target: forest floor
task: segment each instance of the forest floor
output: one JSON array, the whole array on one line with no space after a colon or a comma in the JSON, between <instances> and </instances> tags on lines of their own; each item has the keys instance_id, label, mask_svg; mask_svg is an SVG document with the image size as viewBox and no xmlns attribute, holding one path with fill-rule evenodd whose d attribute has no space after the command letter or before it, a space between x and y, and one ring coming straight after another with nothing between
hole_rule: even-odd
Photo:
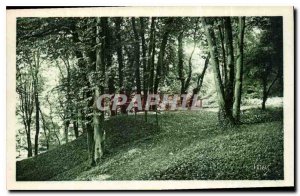
<instances>
[{"instance_id":1,"label":"forest floor","mask_svg":"<svg viewBox=\"0 0 300 196\"><path fill-rule=\"evenodd\" d=\"M144 122L144 115L121 115L111 118L105 122L107 140L105 146L105 155L99 164L95 167L91 167L87 158L87 150L86 137L82 136L76 140L30 159L23 160L17 163L17 180L85 180L165 180L191 180L195 179L202 180L222 180L229 179L233 180L274 179L283 179L283 117L282 108L274 108L263 111L256 109L248 109L242 112L242 124L233 128L220 128L217 123L217 113L205 110L195 111L186 111L166 112L159 115L159 127L156 126L155 115L148 115L148 123Z\"/></svg>"}]
</instances>

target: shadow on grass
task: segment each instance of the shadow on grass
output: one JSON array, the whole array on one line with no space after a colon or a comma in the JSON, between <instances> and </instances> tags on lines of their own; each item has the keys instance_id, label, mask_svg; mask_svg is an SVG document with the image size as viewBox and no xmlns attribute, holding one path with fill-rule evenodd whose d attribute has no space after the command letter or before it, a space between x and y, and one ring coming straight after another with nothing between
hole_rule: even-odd
<instances>
[{"instance_id":1,"label":"shadow on grass","mask_svg":"<svg viewBox=\"0 0 300 196\"><path fill-rule=\"evenodd\" d=\"M159 128L156 123L153 119L154 117L150 115L148 116L149 122L145 122L143 114L136 117L132 115L121 115L119 116L113 117L107 121L105 121L106 133L105 150L105 154L104 158L112 155L120 150L120 148L125 149L123 148L128 148L129 145L133 145L138 142L150 142L152 137L159 133Z\"/></svg>"}]
</instances>

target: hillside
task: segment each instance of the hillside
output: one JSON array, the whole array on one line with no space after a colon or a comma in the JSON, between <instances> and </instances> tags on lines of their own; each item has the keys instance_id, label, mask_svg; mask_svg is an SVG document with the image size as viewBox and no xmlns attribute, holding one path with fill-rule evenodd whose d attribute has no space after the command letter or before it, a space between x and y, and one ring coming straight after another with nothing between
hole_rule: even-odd
<instances>
[{"instance_id":1,"label":"hillside","mask_svg":"<svg viewBox=\"0 0 300 196\"><path fill-rule=\"evenodd\" d=\"M243 124L234 128L220 129L217 124L217 113L203 110L197 111L168 112L159 115L159 127L156 127L155 116L149 115L149 121L145 124L143 115L116 116L107 121L105 126L107 138L105 155L101 163L95 167L90 167L87 160L87 150L86 137L82 136L76 140L30 159L23 160L17 163L17 180L61 180L149 180L172 179L176 180L209 179L283 179L283 136L282 109L274 109L263 112L256 109L252 109L243 112L242 120Z\"/></svg>"}]
</instances>

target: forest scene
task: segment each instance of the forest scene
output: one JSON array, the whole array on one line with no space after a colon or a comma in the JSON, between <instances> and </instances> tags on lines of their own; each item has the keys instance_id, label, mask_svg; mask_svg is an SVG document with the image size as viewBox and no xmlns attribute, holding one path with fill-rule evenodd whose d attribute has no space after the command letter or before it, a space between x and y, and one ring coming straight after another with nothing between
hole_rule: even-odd
<instances>
[{"instance_id":1,"label":"forest scene","mask_svg":"<svg viewBox=\"0 0 300 196\"><path fill-rule=\"evenodd\" d=\"M16 23L16 100L16 181L90 181L113 180L280 180L284 179L283 162L283 25L282 17L258 17L18 17Z\"/></svg>"}]
</instances>

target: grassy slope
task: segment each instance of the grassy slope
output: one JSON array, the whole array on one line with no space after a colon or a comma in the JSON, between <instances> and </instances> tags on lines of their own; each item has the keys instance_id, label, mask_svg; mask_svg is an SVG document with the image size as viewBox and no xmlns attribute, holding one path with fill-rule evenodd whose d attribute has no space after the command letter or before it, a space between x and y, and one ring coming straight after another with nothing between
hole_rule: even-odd
<instances>
[{"instance_id":1,"label":"grassy slope","mask_svg":"<svg viewBox=\"0 0 300 196\"><path fill-rule=\"evenodd\" d=\"M116 117L108 121L106 127L108 127L107 134L106 155L97 167L90 168L85 158L81 158L69 168L53 172L53 176L47 175L49 180L120 180L159 179L277 179L283 179L283 134L282 115L281 111L274 111L262 113L258 111L246 111L243 116L244 125L239 126L232 129L220 129L216 123L217 119L216 113L204 111L190 112L172 112L160 115L161 130L154 126L154 116L150 116L149 123L144 123L143 116L121 116ZM25 160L22 165L28 165L23 171L28 171L32 164L26 164L26 161L32 160L36 165L45 164L49 161L53 163L68 165L70 161L63 161L58 158L66 159L62 154L52 161L51 151L45 154L42 162L43 157ZM65 149L64 155L73 159L71 150L67 146L53 150L53 152ZM86 151L82 147L86 145L82 143L81 148L77 150L79 155L83 155ZM36 179L36 174L33 170L30 178Z\"/></svg>"},{"instance_id":2,"label":"grassy slope","mask_svg":"<svg viewBox=\"0 0 300 196\"><path fill-rule=\"evenodd\" d=\"M17 162L16 167L17 176L17 180L25 180L34 181L47 180L53 177L59 173L61 173L71 169L85 161L88 157L87 156L87 148L86 137L82 136L78 138L78 139L60 147L54 149L46 152L35 157L23 160Z\"/></svg>"}]
</instances>

